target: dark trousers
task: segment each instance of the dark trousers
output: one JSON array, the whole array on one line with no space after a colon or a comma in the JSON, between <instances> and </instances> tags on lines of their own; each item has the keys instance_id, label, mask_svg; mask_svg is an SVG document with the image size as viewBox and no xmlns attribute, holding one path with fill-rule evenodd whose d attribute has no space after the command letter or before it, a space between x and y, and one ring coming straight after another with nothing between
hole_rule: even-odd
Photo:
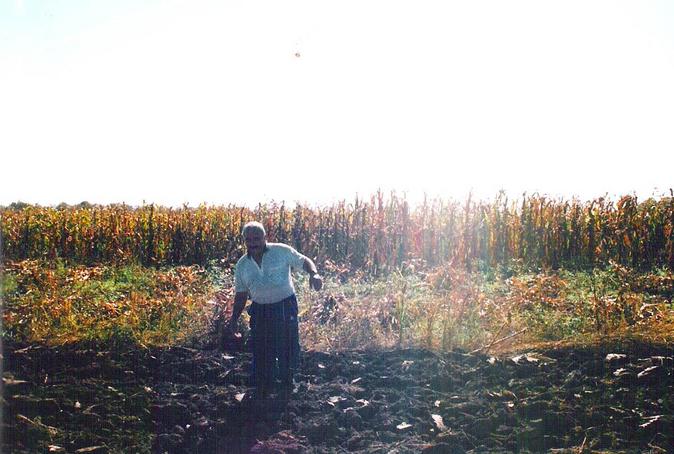
<instances>
[{"instance_id":1,"label":"dark trousers","mask_svg":"<svg viewBox=\"0 0 674 454\"><path fill-rule=\"evenodd\" d=\"M298 327L298 309L297 298L293 295L281 301L271 304L260 304L253 302L248 309L250 317L251 339L253 357L252 368L252 377L254 386L270 388L278 378L285 385L290 385L294 373L299 368L299 355L300 351Z\"/></svg>"}]
</instances>

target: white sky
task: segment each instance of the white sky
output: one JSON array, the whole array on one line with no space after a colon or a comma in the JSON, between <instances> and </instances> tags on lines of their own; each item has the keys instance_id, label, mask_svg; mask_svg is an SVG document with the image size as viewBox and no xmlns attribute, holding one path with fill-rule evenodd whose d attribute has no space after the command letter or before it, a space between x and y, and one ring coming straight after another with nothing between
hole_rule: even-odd
<instances>
[{"instance_id":1,"label":"white sky","mask_svg":"<svg viewBox=\"0 0 674 454\"><path fill-rule=\"evenodd\" d=\"M413 201L423 195L463 198L469 191L486 198L503 188L514 197L524 191L586 198L635 192L642 197L666 192L674 183L674 1L540 1L319 1L60 1L0 0L0 205L19 200L47 205L62 202L194 204L253 204L270 200L321 204L373 193L378 188L405 193Z\"/></svg>"}]
</instances>

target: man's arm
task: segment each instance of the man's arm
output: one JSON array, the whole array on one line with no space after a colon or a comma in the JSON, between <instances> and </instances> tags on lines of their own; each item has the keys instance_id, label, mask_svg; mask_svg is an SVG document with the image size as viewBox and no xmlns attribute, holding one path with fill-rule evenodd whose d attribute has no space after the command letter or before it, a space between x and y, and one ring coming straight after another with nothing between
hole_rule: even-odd
<instances>
[{"instance_id":1,"label":"man's arm","mask_svg":"<svg viewBox=\"0 0 674 454\"><path fill-rule=\"evenodd\" d=\"M234 331L237 325L238 320L245 306L245 304L248 298L248 292L236 292L234 299L234 303L231 317L228 323L228 326L230 330Z\"/></svg>"},{"instance_id":2,"label":"man's arm","mask_svg":"<svg viewBox=\"0 0 674 454\"><path fill-rule=\"evenodd\" d=\"M321 290L323 282L322 277L318 273L316 266L313 261L309 257L305 257L303 265L303 269L310 274L310 286L316 290Z\"/></svg>"}]
</instances>

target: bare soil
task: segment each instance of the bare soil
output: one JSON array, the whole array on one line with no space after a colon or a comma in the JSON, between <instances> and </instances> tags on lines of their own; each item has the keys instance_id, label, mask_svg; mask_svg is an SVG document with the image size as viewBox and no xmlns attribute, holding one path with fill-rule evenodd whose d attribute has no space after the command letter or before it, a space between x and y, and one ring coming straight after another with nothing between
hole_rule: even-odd
<instances>
[{"instance_id":1,"label":"bare soil","mask_svg":"<svg viewBox=\"0 0 674 454\"><path fill-rule=\"evenodd\" d=\"M2 405L3 453L52 452L106 453L110 452L205 453L285 452L401 452L453 453L472 452L674 452L674 386L672 348L629 343L621 346L532 351L499 357L458 352L440 353L417 349L328 353L309 351L303 353L302 368L291 394L276 393L265 399L256 398L247 381L251 358L248 353L186 348L148 349L126 346L107 350L83 345L59 347L5 344Z\"/></svg>"}]
</instances>

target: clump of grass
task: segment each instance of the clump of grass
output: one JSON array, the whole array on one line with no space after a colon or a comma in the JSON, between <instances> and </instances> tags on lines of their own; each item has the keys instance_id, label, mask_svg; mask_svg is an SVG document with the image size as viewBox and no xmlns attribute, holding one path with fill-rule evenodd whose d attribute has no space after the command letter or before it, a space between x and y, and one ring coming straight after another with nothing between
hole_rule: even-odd
<instances>
[{"instance_id":1,"label":"clump of grass","mask_svg":"<svg viewBox=\"0 0 674 454\"><path fill-rule=\"evenodd\" d=\"M204 271L197 267L179 267L163 270L158 270L135 265L86 267L81 265L67 266L61 262L26 261L6 263L2 279L4 300L3 335L17 341L59 344L78 341L131 342L147 345L174 342L185 336L184 328L194 315L202 310L213 288Z\"/></svg>"},{"instance_id":2,"label":"clump of grass","mask_svg":"<svg viewBox=\"0 0 674 454\"><path fill-rule=\"evenodd\" d=\"M640 273L614 265L606 270L576 271L544 271L519 275L470 272L464 268L444 266L421 272L400 272L377 278L328 279L323 294L308 291L306 283L300 285L301 333L306 347L318 349L381 348L416 346L446 350L457 349L486 351L497 349L507 349L517 344L550 341L569 341L600 335L606 337L620 333L625 336L652 334L661 342L674 341L674 307L672 303L672 274L664 269L654 273Z\"/></svg>"},{"instance_id":3,"label":"clump of grass","mask_svg":"<svg viewBox=\"0 0 674 454\"><path fill-rule=\"evenodd\" d=\"M323 294L308 292L305 285L300 285L301 323L301 335L305 344L317 349L383 348L419 346L436 349L451 349L456 348L471 349L486 343L506 318L504 309L483 293L479 275L470 273L460 268L440 268L429 273L412 271L396 272L380 278L360 279L350 279L342 284L328 279Z\"/></svg>"},{"instance_id":4,"label":"clump of grass","mask_svg":"<svg viewBox=\"0 0 674 454\"><path fill-rule=\"evenodd\" d=\"M584 271L559 270L516 276L508 280L508 298L520 302L517 316L519 324L529 327L527 341L565 341L598 336L608 338L618 333L622 336L631 336L635 333L662 332L664 326L674 327L668 320L672 319L673 309L671 295L674 288L671 271L663 270L641 273L613 263L609 268ZM670 335L670 340L674 340L674 335Z\"/></svg>"}]
</instances>

